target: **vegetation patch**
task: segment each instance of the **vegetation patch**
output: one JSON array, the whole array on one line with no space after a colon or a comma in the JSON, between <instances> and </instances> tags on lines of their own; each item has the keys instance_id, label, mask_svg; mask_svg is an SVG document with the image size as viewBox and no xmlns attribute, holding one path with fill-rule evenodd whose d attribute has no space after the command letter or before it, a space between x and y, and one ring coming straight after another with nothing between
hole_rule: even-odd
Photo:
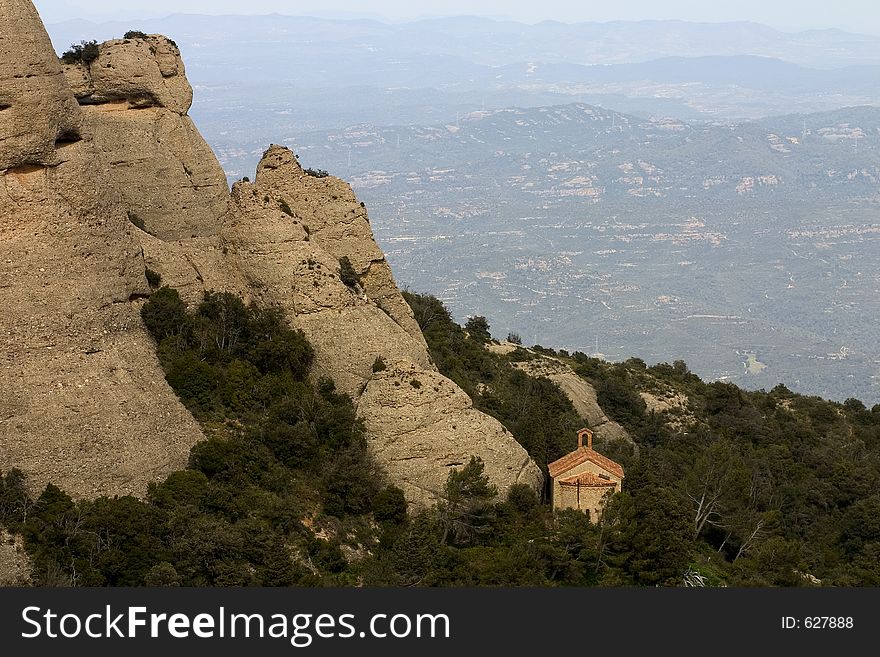
<instances>
[{"instance_id":1,"label":"vegetation patch","mask_svg":"<svg viewBox=\"0 0 880 657\"><path fill-rule=\"evenodd\" d=\"M627 467L623 491L610 499L597 523L578 510L555 512L527 486L515 485L499 500L479 458L452 465L438 505L410 514L401 488L386 484L367 451L364 432L349 398L327 381L310 384L307 377L314 353L302 333L288 328L277 310L245 305L234 295L209 293L195 308L188 308L175 290L163 287L141 309L169 383L210 437L192 449L188 468L150 486L146 500L127 497L76 502L52 484L33 497L20 470L0 474L0 525L24 537L37 585L145 586L316 586L320 585L415 586L699 585L720 586L880 585L880 407L869 409L855 399L839 404L793 394L782 385L769 392L745 392L730 384L701 382L682 361L649 367L637 359L618 364L544 348L523 350L563 360L596 386L607 413L626 426L641 446L639 455L613 456ZM546 379L532 379L512 366L511 355L494 354L455 322L437 298L406 293L438 368L469 391L477 407L502 420L540 465L571 451L574 433L583 423L556 385ZM689 400L693 421L681 432L647 409L637 391L665 389Z\"/></svg>"},{"instance_id":2,"label":"vegetation patch","mask_svg":"<svg viewBox=\"0 0 880 657\"><path fill-rule=\"evenodd\" d=\"M78 44L72 44L69 49L62 54L61 59L65 64L75 64L80 63L88 66L99 57L100 53L98 42L94 41L82 41Z\"/></svg>"}]
</instances>

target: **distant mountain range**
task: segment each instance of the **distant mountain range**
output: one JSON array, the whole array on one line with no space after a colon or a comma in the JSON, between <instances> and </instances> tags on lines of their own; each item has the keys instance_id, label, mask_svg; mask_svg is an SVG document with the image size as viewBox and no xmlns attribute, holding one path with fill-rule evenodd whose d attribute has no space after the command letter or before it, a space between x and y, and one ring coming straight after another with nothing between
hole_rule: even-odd
<instances>
[{"instance_id":1,"label":"distant mountain range","mask_svg":"<svg viewBox=\"0 0 880 657\"><path fill-rule=\"evenodd\" d=\"M843 399L848 396L880 402L880 333L868 318L880 313L880 218L880 108L860 107L806 115L790 115L737 124L648 120L580 103L560 106L478 112L441 125L381 127L363 125L302 135L288 140L305 166L325 169L351 180L370 210L374 228L402 284L440 295L461 319L475 312L487 314L500 336L513 329L530 342L575 348L598 340L598 350L617 360L635 354L650 362L683 358L705 377L733 380L743 386L771 388L781 381L801 391ZM227 168L240 166L236 155L220 151Z\"/></svg>"},{"instance_id":2,"label":"distant mountain range","mask_svg":"<svg viewBox=\"0 0 880 657\"><path fill-rule=\"evenodd\" d=\"M680 56L759 55L822 68L859 64L880 64L880 37L853 34L834 29L787 33L756 23L693 23L681 21L625 21L569 24L547 21L533 25L473 17L460 17L391 24L370 20L336 20L276 15L260 16L212 16L177 14L161 19L95 24L81 19L47 26L58 48L82 38L109 38L131 29L166 33L185 47L195 44L231 58L242 54L238 46L249 45L248 57L285 51L285 60L292 55L319 55L326 44L332 44L337 51L387 53L458 57L484 65L499 66L518 61L537 61L549 63L614 64L649 61L657 58Z\"/></svg>"},{"instance_id":3,"label":"distant mountain range","mask_svg":"<svg viewBox=\"0 0 880 657\"><path fill-rule=\"evenodd\" d=\"M418 189L436 189L431 172L442 171L443 185L457 187L477 182L481 188L504 187L504 195L535 199L579 196L590 202L627 198L651 197L673 199L740 199L744 197L850 198L877 199L880 182L880 108L860 107L818 114L786 116L735 125L690 124L670 119L644 119L581 103L541 108L494 110L469 114L454 123L431 126L376 127L364 125L303 135L289 141L304 163L333 171L364 188L383 187L396 194Z\"/></svg>"}]
</instances>

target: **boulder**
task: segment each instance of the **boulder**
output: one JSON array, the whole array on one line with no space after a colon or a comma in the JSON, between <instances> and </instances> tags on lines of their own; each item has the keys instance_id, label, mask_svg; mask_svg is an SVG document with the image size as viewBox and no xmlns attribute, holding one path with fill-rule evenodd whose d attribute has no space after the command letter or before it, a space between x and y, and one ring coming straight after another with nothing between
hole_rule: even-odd
<instances>
[{"instance_id":1,"label":"boulder","mask_svg":"<svg viewBox=\"0 0 880 657\"><path fill-rule=\"evenodd\" d=\"M0 171L21 167L54 165L57 160L57 152L60 146L80 139L80 114L78 106L66 85L60 64L38 14L30 0L1 0L0 5Z\"/></svg>"},{"instance_id":2,"label":"boulder","mask_svg":"<svg viewBox=\"0 0 880 657\"><path fill-rule=\"evenodd\" d=\"M65 75L82 108L82 113L96 144L105 155L113 182L119 193L131 222L153 236L170 241L217 234L227 207L229 190L225 175L217 159L187 114L192 104L193 93L177 46L165 37L154 35L144 39L114 40L100 44L98 58L88 64L81 63L65 65Z\"/></svg>"},{"instance_id":3,"label":"boulder","mask_svg":"<svg viewBox=\"0 0 880 657\"><path fill-rule=\"evenodd\" d=\"M427 371L412 363L397 360L371 379L358 403L358 416L364 421L371 449L392 480L403 489L408 501L418 507L428 506L441 497L450 471L467 464L472 456L480 457L485 465L484 473L499 490L502 500L512 484L522 483L540 492L543 485L543 474L524 449L499 421L474 409L472 401L462 389L435 371Z\"/></svg>"}]
</instances>

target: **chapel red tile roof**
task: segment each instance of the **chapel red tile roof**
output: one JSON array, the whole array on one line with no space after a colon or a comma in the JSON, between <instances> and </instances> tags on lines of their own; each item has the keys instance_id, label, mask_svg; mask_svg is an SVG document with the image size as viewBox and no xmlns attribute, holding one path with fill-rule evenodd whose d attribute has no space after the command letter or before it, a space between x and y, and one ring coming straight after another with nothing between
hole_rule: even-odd
<instances>
[{"instance_id":1,"label":"chapel red tile roof","mask_svg":"<svg viewBox=\"0 0 880 657\"><path fill-rule=\"evenodd\" d=\"M564 486L599 487L616 487L616 482L610 479L604 478L591 472L587 472L561 479L560 484Z\"/></svg>"},{"instance_id":2,"label":"chapel red tile roof","mask_svg":"<svg viewBox=\"0 0 880 657\"><path fill-rule=\"evenodd\" d=\"M551 477L554 478L576 466L589 461L610 472L616 475L622 479L624 476L624 471L621 465L591 449L586 447L581 447L548 465L548 469Z\"/></svg>"}]
</instances>

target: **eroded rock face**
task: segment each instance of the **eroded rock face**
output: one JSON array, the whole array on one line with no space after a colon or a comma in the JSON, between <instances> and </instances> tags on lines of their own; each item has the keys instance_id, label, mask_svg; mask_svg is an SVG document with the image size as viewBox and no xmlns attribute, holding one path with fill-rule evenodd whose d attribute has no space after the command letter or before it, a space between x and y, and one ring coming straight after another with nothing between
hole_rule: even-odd
<instances>
[{"instance_id":1,"label":"eroded rock face","mask_svg":"<svg viewBox=\"0 0 880 657\"><path fill-rule=\"evenodd\" d=\"M185 69L177 46L163 35L151 35L144 38L111 40L100 45L98 59L88 65L80 63L64 65L64 71L69 85L79 103L83 105L92 105L123 101L130 107L160 107L181 115L187 114L192 104L193 91L185 75Z\"/></svg>"},{"instance_id":2,"label":"eroded rock face","mask_svg":"<svg viewBox=\"0 0 880 657\"><path fill-rule=\"evenodd\" d=\"M90 177L102 168L88 137L55 153L61 164L51 167L17 168L0 172L0 304L4 309L0 321L0 471L19 466L28 473L36 490L50 481L78 497L121 494L144 494L147 483L185 465L189 449L203 434L166 383L152 342L140 321L138 299L149 294L142 257L122 208L114 201L111 191Z\"/></svg>"},{"instance_id":3,"label":"eroded rock face","mask_svg":"<svg viewBox=\"0 0 880 657\"><path fill-rule=\"evenodd\" d=\"M183 300L191 307L195 307L203 299L205 291L231 291L247 299L247 286L224 252L225 247L220 235L170 242L166 242L137 229L133 229L143 252L146 266L161 275L161 285L167 285L177 290Z\"/></svg>"},{"instance_id":4,"label":"eroded rock face","mask_svg":"<svg viewBox=\"0 0 880 657\"><path fill-rule=\"evenodd\" d=\"M358 403L358 416L364 421L372 450L392 480L403 489L408 500L417 506L429 505L441 496L450 470L465 465L472 456L480 457L485 465L485 473L499 489L502 499L511 485L522 482L539 491L543 483L543 475L525 450L498 421L476 410L467 394L451 381L434 371L426 371L411 362L397 361L371 379Z\"/></svg>"},{"instance_id":5,"label":"eroded rock face","mask_svg":"<svg viewBox=\"0 0 880 657\"><path fill-rule=\"evenodd\" d=\"M414 503L429 504L442 489L450 470L478 455L502 494L515 481L541 487L541 472L501 424L475 410L465 392L434 370L422 335L373 236L365 209L347 184L335 178L307 175L287 148L271 147L262 160L254 183L237 183L231 195L218 162L186 114L193 97L176 46L162 36L106 42L91 65L66 66L66 80L30 1L0 1L0 243L0 469L23 468L37 489L50 480L77 497L144 493L147 483L184 466L191 446L204 435L168 386L138 312L150 291L143 272L148 265L194 305L207 290L229 291L264 305L281 306L290 324L303 330L316 349L315 377L329 376L356 401L378 460ZM349 258L357 280L342 280L340 258ZM393 367L374 373L377 358Z\"/></svg>"},{"instance_id":6,"label":"eroded rock face","mask_svg":"<svg viewBox=\"0 0 880 657\"><path fill-rule=\"evenodd\" d=\"M310 239L337 259L348 257L367 296L420 345L427 350L421 331L399 290L383 253L375 241L365 207L357 198L349 184L333 176L317 177L304 173L295 156L289 149L273 144L265 154L257 169L256 180L257 187L269 193L272 200L285 203L295 219L308 228Z\"/></svg>"},{"instance_id":7,"label":"eroded rock face","mask_svg":"<svg viewBox=\"0 0 880 657\"><path fill-rule=\"evenodd\" d=\"M98 58L89 64L64 65L65 75L82 108L84 119L110 166L110 174L124 202L130 220L145 231L163 240L178 240L217 234L228 204L228 186L221 166L187 114L192 104L193 93L177 46L165 37L154 35L144 39L112 40L100 45Z\"/></svg>"},{"instance_id":8,"label":"eroded rock face","mask_svg":"<svg viewBox=\"0 0 880 657\"><path fill-rule=\"evenodd\" d=\"M48 36L36 11L30 0L0 0L0 171L23 166L39 166L55 164L56 142L76 141L80 135L80 115L78 106L67 88L61 68Z\"/></svg>"},{"instance_id":9,"label":"eroded rock face","mask_svg":"<svg viewBox=\"0 0 880 657\"><path fill-rule=\"evenodd\" d=\"M484 459L487 474L503 496L512 483L525 483L539 490L543 482L541 472L502 424L474 409L470 398L451 381L439 374L431 363L423 337L373 237L365 211L347 184L333 177L315 177L304 172L289 149L273 145L258 166L255 182L234 185L232 209L221 236L230 261L246 283L247 295L263 303L282 305L291 324L302 329L316 349L315 376L329 376L358 403L358 415L364 420L371 449L391 480L402 487L409 501L419 506L431 504L441 494L451 468L466 464L472 455ZM348 257L360 283L346 286L340 278L339 258ZM377 358L393 367L374 373Z\"/></svg>"},{"instance_id":10,"label":"eroded rock face","mask_svg":"<svg viewBox=\"0 0 880 657\"><path fill-rule=\"evenodd\" d=\"M67 130L79 114L51 46L30 2L1 2L0 21L4 76L11 66L30 65L31 77L3 77L3 97L30 103L33 122L21 124L26 137L0 140L0 331L0 471L18 467L26 472L35 491L50 481L77 497L144 493L149 482L185 465L190 447L203 436L200 429L169 388L139 314L139 301L149 293L142 254L107 172L102 155L86 122L75 139L57 141L56 132ZM13 44L22 42L26 58L5 56Z\"/></svg>"},{"instance_id":11,"label":"eroded rock face","mask_svg":"<svg viewBox=\"0 0 880 657\"><path fill-rule=\"evenodd\" d=\"M361 286L345 286L340 277L340 264L336 257L315 240L303 219L279 209L274 186L257 180L257 184L238 183L234 186L232 210L222 232L222 239L229 261L246 283L246 296L262 304L282 307L292 325L303 330L315 349L314 376L333 378L341 391L357 399L370 377L377 356L385 359L406 358L424 367L431 367L423 339L416 340L404 330L367 295ZM373 244L372 236L369 232L361 238Z\"/></svg>"}]
</instances>

